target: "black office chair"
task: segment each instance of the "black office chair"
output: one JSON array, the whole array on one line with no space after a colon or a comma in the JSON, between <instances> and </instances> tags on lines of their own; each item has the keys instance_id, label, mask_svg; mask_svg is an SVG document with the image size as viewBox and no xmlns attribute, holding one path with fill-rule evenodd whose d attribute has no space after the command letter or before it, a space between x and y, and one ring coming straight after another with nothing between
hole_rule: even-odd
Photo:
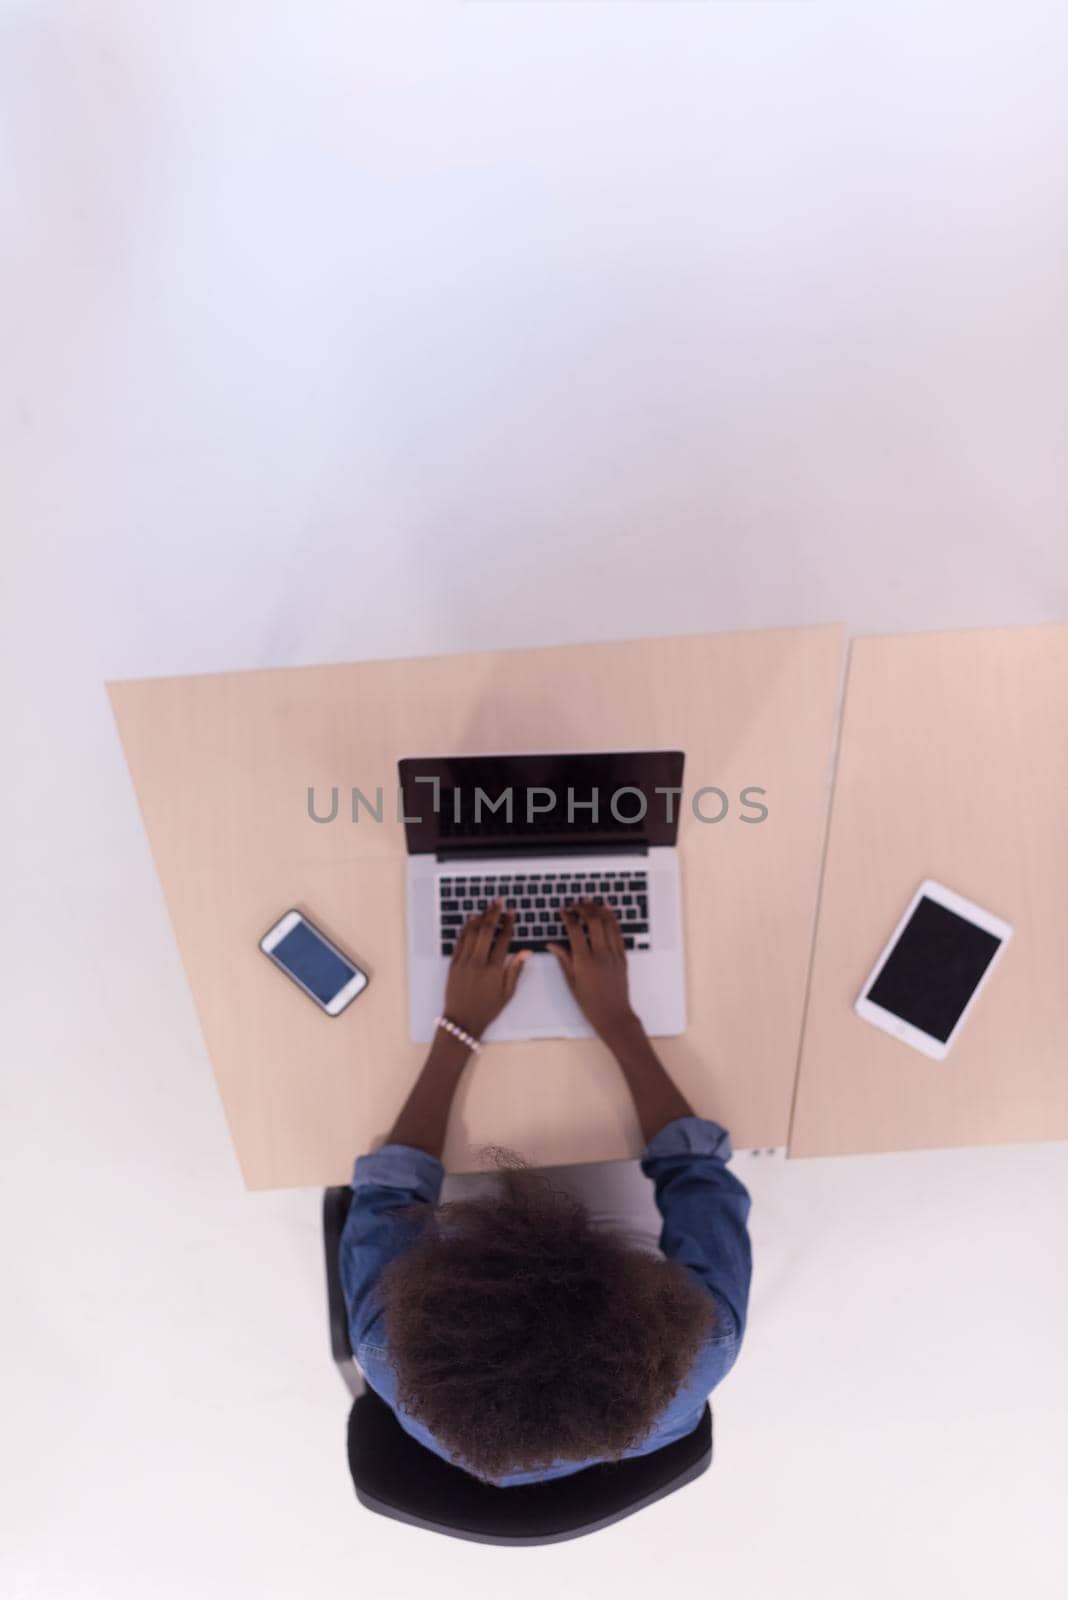
<instances>
[{"instance_id":1,"label":"black office chair","mask_svg":"<svg viewBox=\"0 0 1068 1600\"><path fill-rule=\"evenodd\" d=\"M354 1361L339 1275L338 1246L353 1191L347 1187L332 1187L324 1192L323 1225L332 1355L354 1400L348 1423L348 1460L357 1498L370 1511L449 1536L490 1544L539 1545L578 1537L617 1522L693 1481L709 1468L713 1454L711 1410L708 1403L693 1433L646 1455L593 1465L571 1475L534 1484L503 1487L487 1484L424 1447L401 1427L391 1407L365 1383Z\"/></svg>"}]
</instances>

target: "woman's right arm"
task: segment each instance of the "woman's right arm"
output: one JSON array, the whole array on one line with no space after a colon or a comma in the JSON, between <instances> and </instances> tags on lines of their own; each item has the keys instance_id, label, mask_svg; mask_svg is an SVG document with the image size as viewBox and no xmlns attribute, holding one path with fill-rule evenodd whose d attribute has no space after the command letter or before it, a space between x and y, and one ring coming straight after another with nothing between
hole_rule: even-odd
<instances>
[{"instance_id":1,"label":"woman's right arm","mask_svg":"<svg viewBox=\"0 0 1068 1600\"><path fill-rule=\"evenodd\" d=\"M671 1120L695 1113L659 1060L640 1019L630 1006L625 946L618 919L610 908L600 903L581 901L562 912L570 948L552 944L548 947L558 960L578 1004L619 1065L633 1099L642 1131L647 1142Z\"/></svg>"},{"instance_id":2,"label":"woman's right arm","mask_svg":"<svg viewBox=\"0 0 1068 1600\"><path fill-rule=\"evenodd\" d=\"M721 1329L721 1340L736 1346L745 1327L752 1266L747 1221L750 1208L750 1194L726 1165L732 1154L728 1132L716 1122L697 1116L658 1058L639 1018L629 1006L625 949L616 916L608 907L584 902L563 914L569 937L569 950L551 946L583 1011L617 1061L632 1096L646 1143L641 1169L654 1183L657 1204L665 1223L660 1241L664 1254L683 1263L732 1312L733 1326Z\"/></svg>"}]
</instances>

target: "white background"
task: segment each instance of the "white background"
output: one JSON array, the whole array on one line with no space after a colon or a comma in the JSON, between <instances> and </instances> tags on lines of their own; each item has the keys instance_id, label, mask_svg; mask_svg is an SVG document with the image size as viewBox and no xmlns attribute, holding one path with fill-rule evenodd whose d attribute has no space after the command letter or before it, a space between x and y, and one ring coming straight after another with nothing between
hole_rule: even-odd
<instances>
[{"instance_id":1,"label":"white background","mask_svg":"<svg viewBox=\"0 0 1068 1600\"><path fill-rule=\"evenodd\" d=\"M315 1192L244 1194L102 686L118 677L839 619L856 632L1066 619L1068 615L1066 217L1068 15L1059 4L584 3L572 1L0 3L0 444L4 581L3 1271L0 1592L20 1600L375 1595L601 1596L699 1588L739 1599L1063 1594L1068 1562L1053 1523L1066 1504L1068 1152L1063 1144L790 1164L739 1155L754 1194L756 1276L748 1346L716 1400L718 1460L701 1483L619 1528L570 1545L513 1553L447 1541L361 1512L344 1461L345 1396L328 1359Z\"/></svg>"}]
</instances>

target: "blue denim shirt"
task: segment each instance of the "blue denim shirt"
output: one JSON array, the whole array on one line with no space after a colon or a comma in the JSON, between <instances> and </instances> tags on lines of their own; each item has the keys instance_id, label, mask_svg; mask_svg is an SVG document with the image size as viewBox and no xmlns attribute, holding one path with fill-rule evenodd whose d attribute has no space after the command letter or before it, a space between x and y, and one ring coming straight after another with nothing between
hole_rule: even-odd
<instances>
[{"instance_id":1,"label":"blue denim shirt","mask_svg":"<svg viewBox=\"0 0 1068 1600\"><path fill-rule=\"evenodd\" d=\"M663 1220L659 1246L664 1255L681 1262L714 1297L718 1314L716 1326L700 1352L687 1380L632 1456L652 1452L692 1431L699 1423L706 1398L734 1364L744 1331L751 1275L751 1252L747 1226L751 1198L743 1185L726 1167L732 1151L727 1130L707 1119L689 1115L669 1122L646 1144L640 1167L654 1183L656 1201ZM375 1291L381 1269L413 1241L415 1225L392 1214L396 1208L418 1200L437 1204L445 1171L439 1159L408 1145L386 1144L373 1153L355 1159L353 1197L340 1242L340 1269L353 1350L369 1385L391 1405L405 1431L448 1461L449 1453L417 1419L399 1407L384 1327L384 1310ZM543 1471L516 1472L493 1480L503 1487L572 1474L595 1462L562 1461Z\"/></svg>"}]
</instances>

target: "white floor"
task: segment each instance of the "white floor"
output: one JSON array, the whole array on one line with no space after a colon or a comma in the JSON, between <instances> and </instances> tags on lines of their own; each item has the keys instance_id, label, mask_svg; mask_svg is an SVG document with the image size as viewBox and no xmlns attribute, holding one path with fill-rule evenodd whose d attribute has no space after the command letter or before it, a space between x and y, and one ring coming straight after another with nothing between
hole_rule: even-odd
<instances>
[{"instance_id":1,"label":"white floor","mask_svg":"<svg viewBox=\"0 0 1068 1600\"><path fill-rule=\"evenodd\" d=\"M597 1538L520 1555L443 1540L365 1515L354 1503L343 1457L345 1399L326 1352L316 1193L244 1194L103 691L104 678L821 620L863 631L1068 619L1064 154L1068 20L1060 7L453 0L388 3L1 3L0 493L4 546L3 1298L0 1592L17 1600L332 1596L608 1595L695 1584L736 1598L1062 1595L1068 1560L1054 1523L1066 1500L1068 1150L1064 1144L806 1163L739 1157L753 1191L756 1270L751 1330L742 1362L717 1397L718 1461L697 1487Z\"/></svg>"}]
</instances>

